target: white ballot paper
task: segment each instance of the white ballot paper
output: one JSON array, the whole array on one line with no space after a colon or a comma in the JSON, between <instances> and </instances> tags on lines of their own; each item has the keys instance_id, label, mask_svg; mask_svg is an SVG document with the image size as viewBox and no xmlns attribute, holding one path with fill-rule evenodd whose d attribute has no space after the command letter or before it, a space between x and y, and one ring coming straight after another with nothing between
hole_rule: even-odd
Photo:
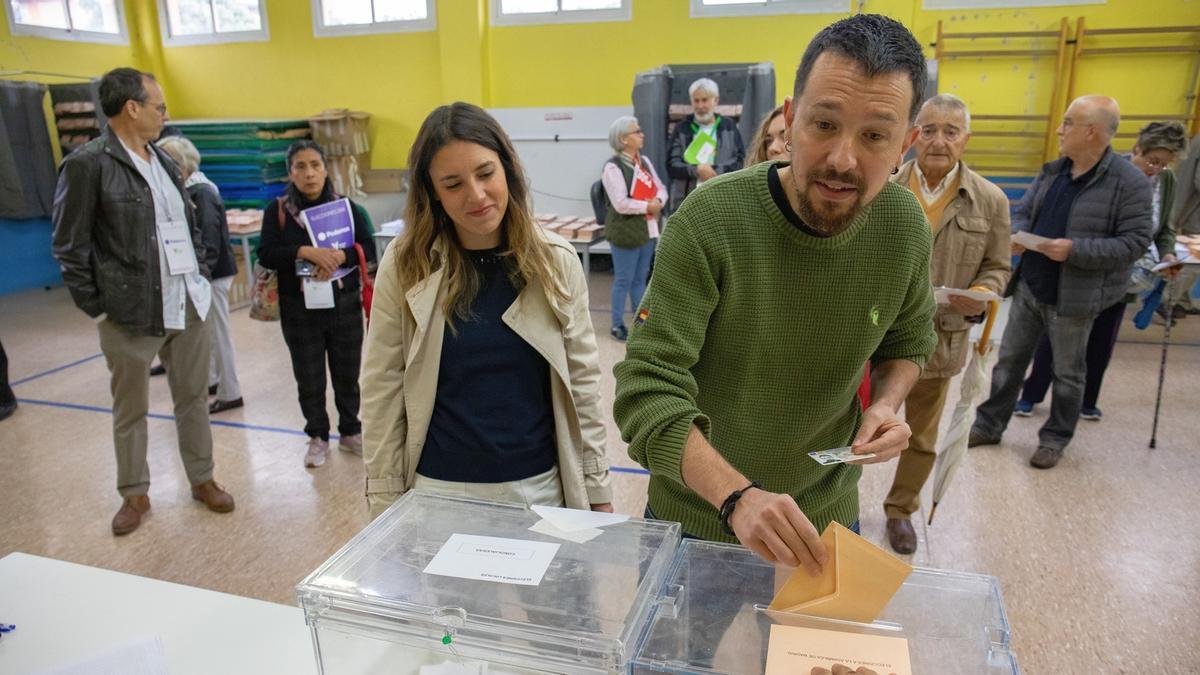
<instances>
[{"instance_id":1,"label":"white ballot paper","mask_svg":"<svg viewBox=\"0 0 1200 675\"><path fill-rule=\"evenodd\" d=\"M944 287L938 287L934 289L935 291L935 302L943 305L949 303L950 296L959 296L966 297L970 299L985 302L994 300L999 302L1002 298L995 293L990 291L982 291Z\"/></svg>"},{"instance_id":2,"label":"white ballot paper","mask_svg":"<svg viewBox=\"0 0 1200 675\"><path fill-rule=\"evenodd\" d=\"M167 675L169 671L161 638L155 636L141 639L114 647L104 652L49 671L44 671L42 675Z\"/></svg>"},{"instance_id":3,"label":"white ballot paper","mask_svg":"<svg viewBox=\"0 0 1200 675\"><path fill-rule=\"evenodd\" d=\"M460 534L452 534L423 571L428 574L502 583L538 586L559 548L560 544L543 542Z\"/></svg>"},{"instance_id":4,"label":"white ballot paper","mask_svg":"<svg viewBox=\"0 0 1200 675\"><path fill-rule=\"evenodd\" d=\"M562 530L557 527L546 519L541 519L527 529L531 531L579 544L585 543L601 535L605 532L598 528L590 528L568 531Z\"/></svg>"},{"instance_id":5,"label":"white ballot paper","mask_svg":"<svg viewBox=\"0 0 1200 675\"><path fill-rule=\"evenodd\" d=\"M530 507L535 513L551 523L560 530L571 531L602 527L627 521L630 517L626 515L584 510L535 505Z\"/></svg>"},{"instance_id":6,"label":"white ballot paper","mask_svg":"<svg viewBox=\"0 0 1200 675\"><path fill-rule=\"evenodd\" d=\"M1051 240L1049 238L1024 231L1019 231L1012 234L1011 239L1012 243L1018 244L1028 249L1037 250L1043 244Z\"/></svg>"}]
</instances>

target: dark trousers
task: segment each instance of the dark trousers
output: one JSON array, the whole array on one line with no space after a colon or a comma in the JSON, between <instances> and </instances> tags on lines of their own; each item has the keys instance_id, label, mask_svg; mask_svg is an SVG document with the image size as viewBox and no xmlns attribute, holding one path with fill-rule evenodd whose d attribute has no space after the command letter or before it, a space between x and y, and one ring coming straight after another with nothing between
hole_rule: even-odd
<instances>
[{"instance_id":1,"label":"dark trousers","mask_svg":"<svg viewBox=\"0 0 1200 675\"><path fill-rule=\"evenodd\" d=\"M350 289L335 289L335 308L311 310L305 308L303 298L280 296L281 327L291 358L294 375L297 383L299 403L306 422L304 431L311 437L329 438L330 422L326 409L326 361L333 387L335 403L339 415L338 430L342 436L361 434L361 423L358 417L360 395L358 382L364 331L362 307L358 288Z\"/></svg>"},{"instance_id":2,"label":"dark trousers","mask_svg":"<svg viewBox=\"0 0 1200 675\"><path fill-rule=\"evenodd\" d=\"M16 402L14 393L10 385L8 370L8 360L2 342L0 342L0 406L10 405Z\"/></svg>"},{"instance_id":3,"label":"dark trousers","mask_svg":"<svg viewBox=\"0 0 1200 675\"><path fill-rule=\"evenodd\" d=\"M1095 316L1065 317L1059 315L1055 306L1042 303L1035 299L1027 284L1022 281L1017 286L992 379L989 398L979 405L972 431L988 438L1000 438L1011 419L1026 371L1043 336L1048 336L1056 358L1053 365L1053 393L1050 415L1039 431L1039 445L1056 449L1064 449L1073 437L1082 403L1086 366L1086 342Z\"/></svg>"},{"instance_id":4,"label":"dark trousers","mask_svg":"<svg viewBox=\"0 0 1200 675\"><path fill-rule=\"evenodd\" d=\"M1082 405L1084 409L1096 408L1104 375L1113 354L1126 306L1122 301L1110 307L1096 317L1089 335L1086 350L1086 377ZM1048 336L1043 336L1036 353L1031 371L1024 384L1021 399L1034 404L1042 403L1053 379L1053 353Z\"/></svg>"}]
</instances>

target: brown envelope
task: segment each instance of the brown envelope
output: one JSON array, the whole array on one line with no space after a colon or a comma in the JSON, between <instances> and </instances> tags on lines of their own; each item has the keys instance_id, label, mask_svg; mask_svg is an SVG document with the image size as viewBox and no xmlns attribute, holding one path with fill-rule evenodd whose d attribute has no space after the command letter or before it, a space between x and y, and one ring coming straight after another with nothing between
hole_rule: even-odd
<instances>
[{"instance_id":1,"label":"brown envelope","mask_svg":"<svg viewBox=\"0 0 1200 675\"><path fill-rule=\"evenodd\" d=\"M819 577L813 577L802 569L795 570L771 603L769 609L844 620L868 623L873 621L888 603L912 570L911 566L898 559L836 522L831 522L821 537L829 554L829 560Z\"/></svg>"}]
</instances>

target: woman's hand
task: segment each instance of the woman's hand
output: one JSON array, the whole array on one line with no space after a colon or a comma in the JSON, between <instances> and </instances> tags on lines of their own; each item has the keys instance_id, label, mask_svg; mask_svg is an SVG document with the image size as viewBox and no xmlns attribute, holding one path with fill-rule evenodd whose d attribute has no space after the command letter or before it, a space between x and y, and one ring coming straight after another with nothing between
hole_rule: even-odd
<instances>
[{"instance_id":1,"label":"woman's hand","mask_svg":"<svg viewBox=\"0 0 1200 675\"><path fill-rule=\"evenodd\" d=\"M656 217L661 213L663 206L662 201L657 198L653 198L647 204L647 214Z\"/></svg>"},{"instance_id":2,"label":"woman's hand","mask_svg":"<svg viewBox=\"0 0 1200 675\"><path fill-rule=\"evenodd\" d=\"M336 249L319 248L311 246L301 246L297 253L300 257L311 262L317 266L315 277L319 280L328 280L343 262L347 259L344 251Z\"/></svg>"}]
</instances>

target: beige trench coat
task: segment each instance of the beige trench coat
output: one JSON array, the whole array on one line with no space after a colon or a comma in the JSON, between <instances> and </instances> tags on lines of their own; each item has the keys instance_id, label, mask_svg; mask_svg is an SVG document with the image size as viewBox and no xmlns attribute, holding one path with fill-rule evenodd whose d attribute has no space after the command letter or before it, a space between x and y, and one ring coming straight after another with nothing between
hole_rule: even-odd
<instances>
[{"instance_id":1,"label":"beige trench coat","mask_svg":"<svg viewBox=\"0 0 1200 675\"><path fill-rule=\"evenodd\" d=\"M360 379L367 503L373 519L412 486L433 411L445 325L441 268L412 288L402 289L398 280L396 256L400 246L391 246L384 254L378 272ZM540 283L527 283L501 319L545 358L549 365L560 477L566 506L587 510L590 505L612 501L599 389L600 374L598 349L589 311L587 283L573 246L554 234L546 235L560 279L572 299L565 309L550 301ZM435 259L443 254L443 242L434 248Z\"/></svg>"},{"instance_id":2,"label":"beige trench coat","mask_svg":"<svg viewBox=\"0 0 1200 675\"><path fill-rule=\"evenodd\" d=\"M935 234L930 269L932 286L964 289L980 286L1002 295L1011 273L1011 225L1008 199L1001 189L970 169L965 163L960 162L958 193L945 208ZM939 341L922 374L922 379L952 377L965 366L970 324L962 315L940 305L934 319ZM902 165L892 180L908 188L916 159Z\"/></svg>"}]
</instances>

